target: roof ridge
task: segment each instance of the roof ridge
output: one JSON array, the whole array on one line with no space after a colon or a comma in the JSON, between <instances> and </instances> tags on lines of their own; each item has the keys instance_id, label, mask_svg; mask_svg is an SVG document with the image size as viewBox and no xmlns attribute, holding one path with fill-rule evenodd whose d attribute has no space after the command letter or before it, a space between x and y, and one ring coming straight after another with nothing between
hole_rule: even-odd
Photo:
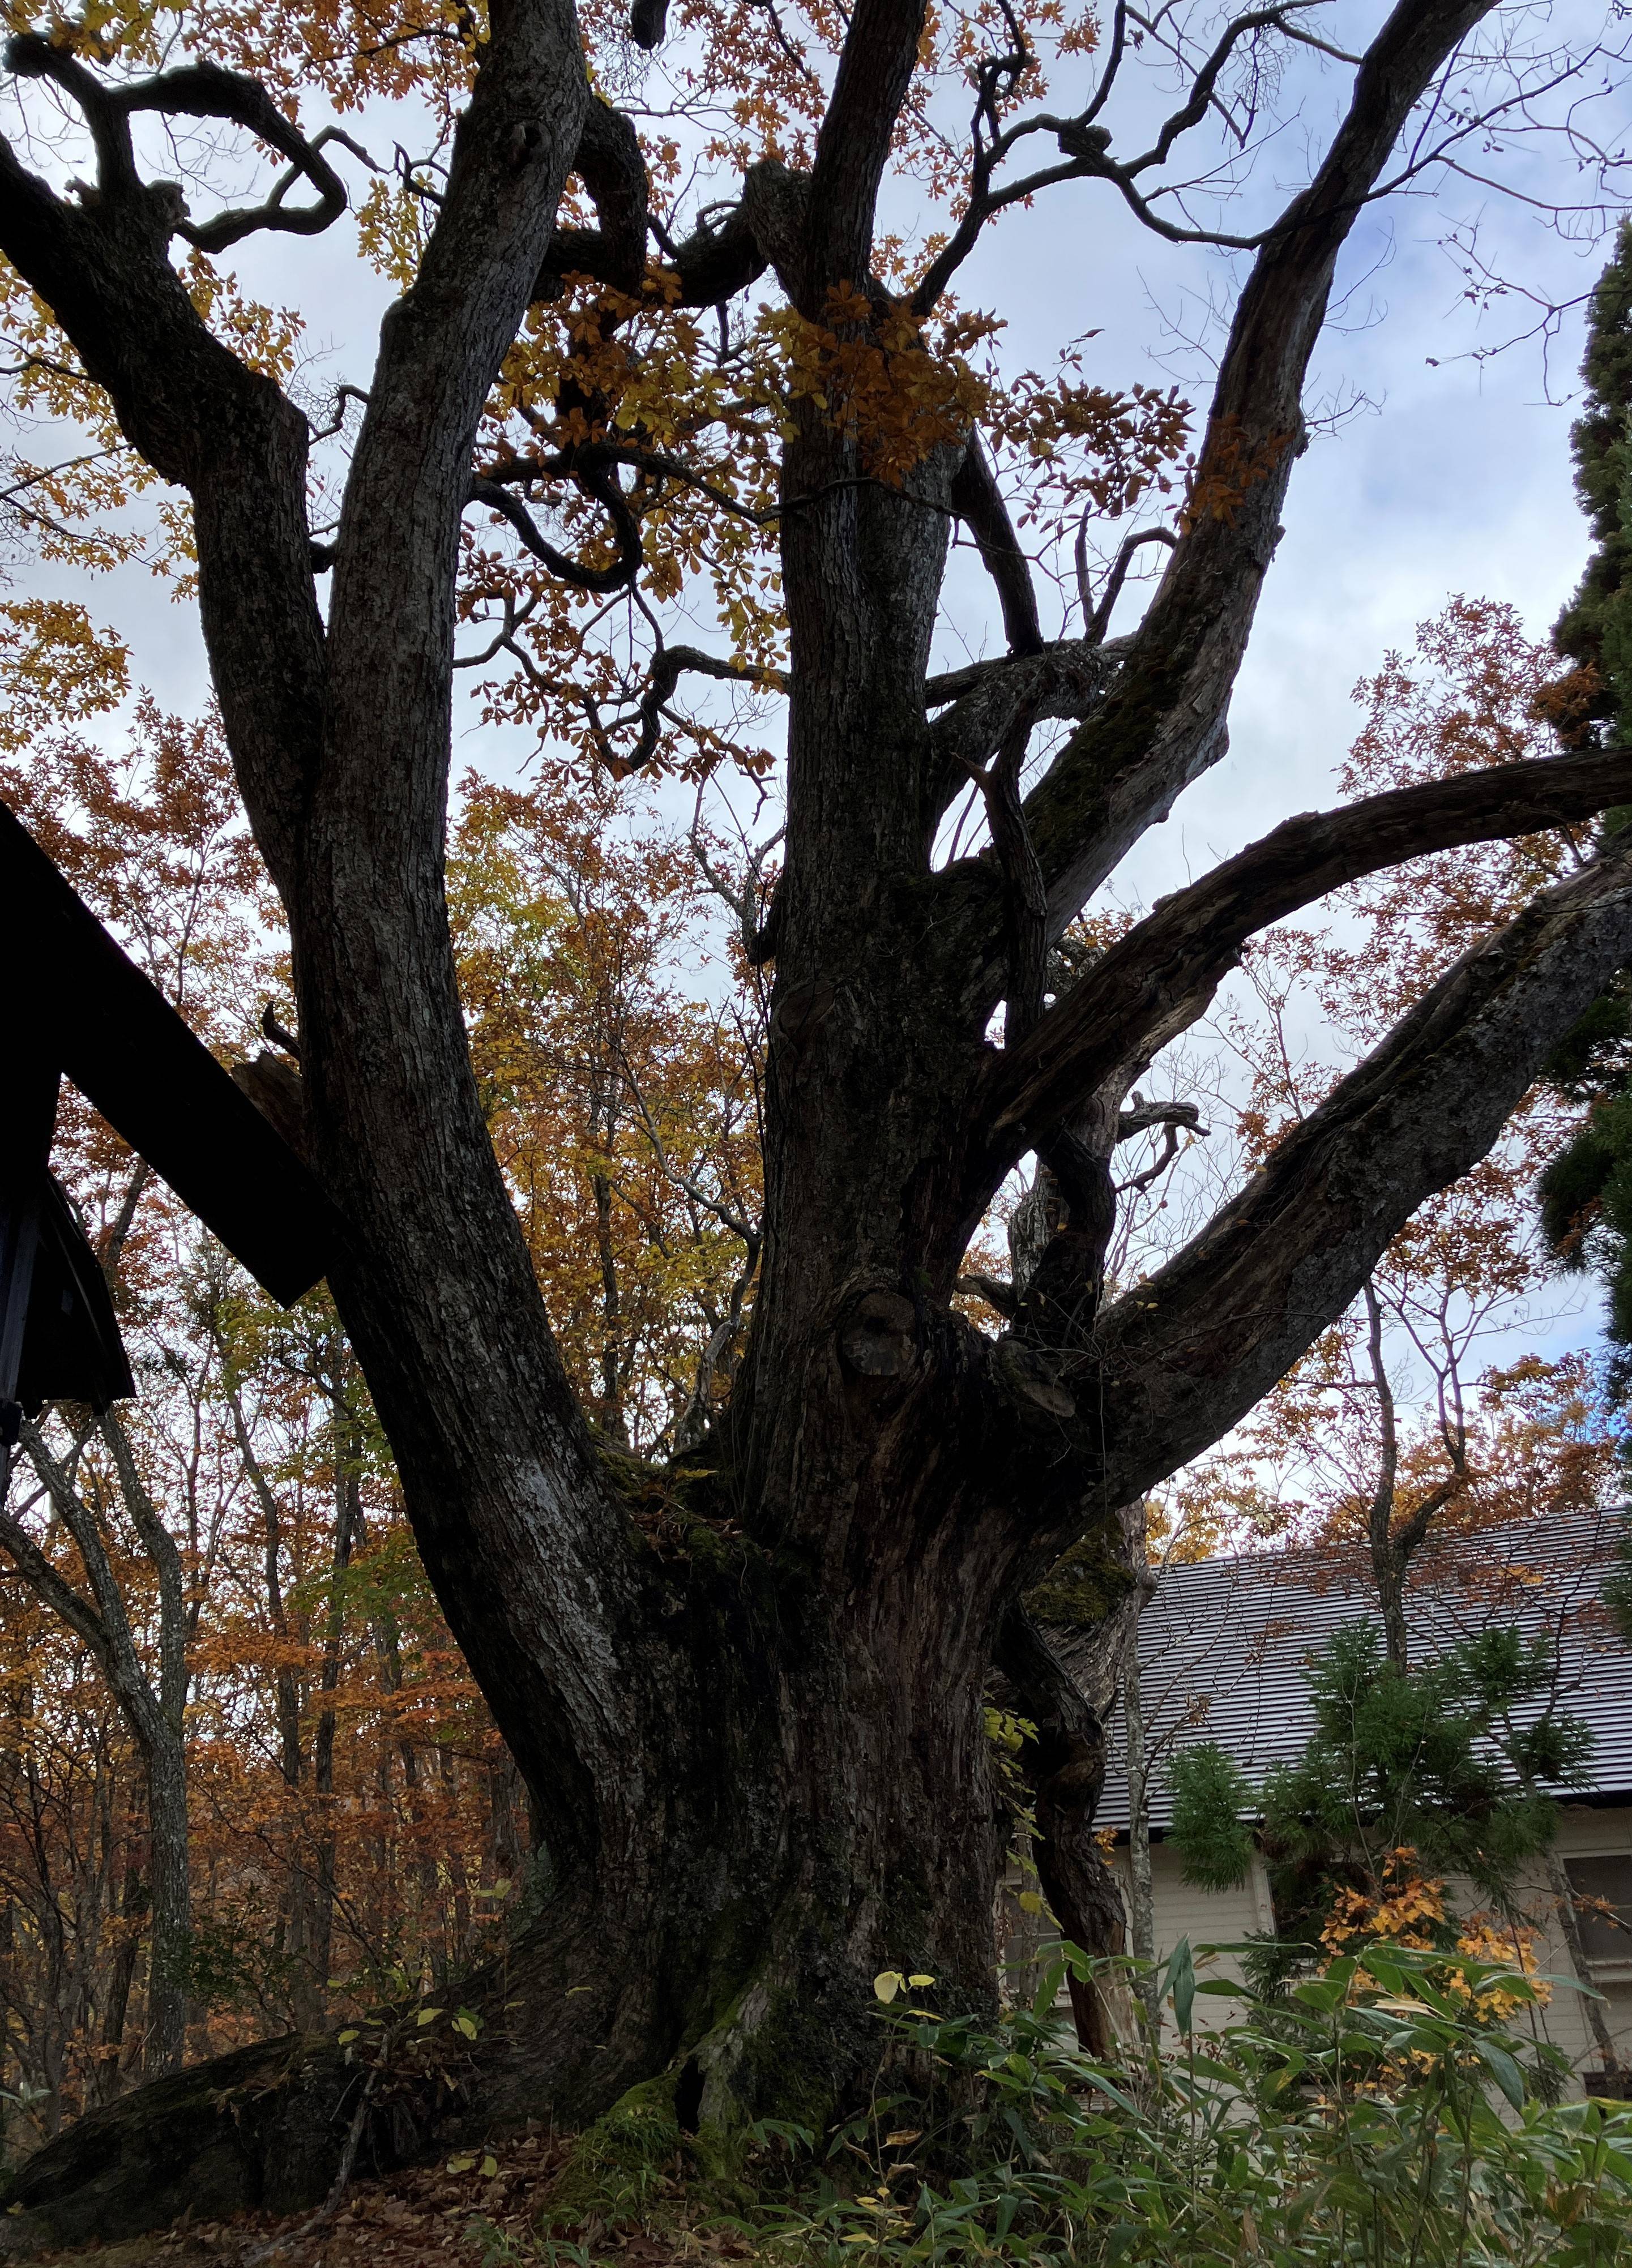
<instances>
[{"instance_id":1,"label":"roof ridge","mask_svg":"<svg viewBox=\"0 0 1632 2268\"><path fill-rule=\"evenodd\" d=\"M1267 1543L1259 1548L1186 1559L1153 1563L1151 1570L1161 1583L1171 1576L1189 1576L1208 1570L1296 1565L1300 1563L1349 1564L1361 1570L1365 1566L1365 1548L1356 1541L1352 1546L1340 1544ZM1550 1536L1574 1527L1590 1524L1598 1528L1632 1517L1632 1503L1623 1501L1611 1506L1537 1513L1523 1520L1496 1523L1457 1538L1458 1542L1489 1543L1499 1538L1544 1531ZM1427 1550L1440 1540L1430 1533L1422 1548Z\"/></svg>"}]
</instances>

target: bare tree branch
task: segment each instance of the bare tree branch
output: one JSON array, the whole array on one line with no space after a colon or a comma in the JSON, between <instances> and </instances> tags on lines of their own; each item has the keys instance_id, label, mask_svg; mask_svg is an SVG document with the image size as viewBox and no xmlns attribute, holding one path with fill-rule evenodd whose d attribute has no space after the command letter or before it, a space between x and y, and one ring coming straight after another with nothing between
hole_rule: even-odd
<instances>
[{"instance_id":1,"label":"bare tree branch","mask_svg":"<svg viewBox=\"0 0 1632 2268\"><path fill-rule=\"evenodd\" d=\"M290 168L262 206L221 213L206 223L186 220L178 197L173 209L176 232L204 251L218 252L260 230L314 235L328 228L347 207L345 185L321 153L327 144L338 142L372 164L355 142L333 127L309 142L283 114L259 82L208 62L196 63L128 86L105 85L68 50L55 47L41 33L23 33L6 43L5 63L18 76L49 78L72 97L84 112L96 144L102 193L135 191L137 182L128 121L140 111L215 119L240 125L287 158ZM290 188L304 177L318 193L311 206L292 209L284 202Z\"/></svg>"},{"instance_id":2,"label":"bare tree branch","mask_svg":"<svg viewBox=\"0 0 1632 2268\"><path fill-rule=\"evenodd\" d=\"M1281 501L1303 438L1301 387L1326 313L1336 257L1414 105L1455 46L1488 10L1489 0L1403 0L1382 27L1356 74L1348 114L1311 186L1292 201L1259 250L1237 308L1189 499L1185 531L1104 704L1072 740L1028 800L1028 817L1049 882L1052 930L1059 932L1142 830L1225 749L1225 711L1275 541Z\"/></svg>"},{"instance_id":3,"label":"bare tree branch","mask_svg":"<svg viewBox=\"0 0 1632 2268\"><path fill-rule=\"evenodd\" d=\"M1367 873L1456 844L1495 840L1578 820L1632 791L1632 754L1617 750L1587 756L1531 760L1386 792L1332 812L1296 817L1191 887L1167 898L1094 962L1017 1047L993 1059L981 1103L989 1135L1009 1164L1060 1123L1124 1063L1144 1059L1200 1016L1248 936Z\"/></svg>"},{"instance_id":4,"label":"bare tree branch","mask_svg":"<svg viewBox=\"0 0 1632 2268\"><path fill-rule=\"evenodd\" d=\"M469 482L469 502L484 506L509 522L527 549L553 575L580 589L602 594L627 588L635 581L644 560L640 528L613 475L585 470L578 475L580 484L606 507L612 526L617 556L606 567L591 566L561 551L544 536L522 500L508 486L478 475Z\"/></svg>"},{"instance_id":5,"label":"bare tree branch","mask_svg":"<svg viewBox=\"0 0 1632 2268\"><path fill-rule=\"evenodd\" d=\"M1153 527L1128 536L1119 548L1097 603L1091 605L1086 568L1085 541L1088 515L1086 510L1079 525L1075 550L1075 565L1079 595L1086 620L1086 636L1090 644L1103 643L1135 552L1153 541L1176 549L1179 538L1165 527Z\"/></svg>"},{"instance_id":6,"label":"bare tree branch","mask_svg":"<svg viewBox=\"0 0 1632 2268\"><path fill-rule=\"evenodd\" d=\"M1244 1189L1172 1261L1103 1313L1094 1336L1095 1394L1105 1418L1101 1486L1108 1501L1121 1502L1134 1471L1149 1485L1222 1435L1250 1409L1358 1293L1377 1258L1419 1205L1481 1158L1536 1075L1552 1043L1632 954L1632 851L1625 850L1581 870L1459 960L1362 1064L1280 1144Z\"/></svg>"},{"instance_id":7,"label":"bare tree branch","mask_svg":"<svg viewBox=\"0 0 1632 2268\"><path fill-rule=\"evenodd\" d=\"M1029 564L978 433L971 433L950 494L952 506L975 538L982 560L998 592L1009 653L1018 656L1036 654L1043 645L1035 592Z\"/></svg>"}]
</instances>

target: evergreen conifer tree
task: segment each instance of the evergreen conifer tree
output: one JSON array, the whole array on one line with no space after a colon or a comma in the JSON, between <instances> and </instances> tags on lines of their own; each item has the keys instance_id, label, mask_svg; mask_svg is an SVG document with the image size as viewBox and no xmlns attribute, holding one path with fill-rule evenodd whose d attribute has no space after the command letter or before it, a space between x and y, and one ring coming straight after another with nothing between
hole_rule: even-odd
<instances>
[{"instance_id":1,"label":"evergreen conifer tree","mask_svg":"<svg viewBox=\"0 0 1632 2268\"><path fill-rule=\"evenodd\" d=\"M1494 1627L1407 1671L1385 1660L1376 1624L1362 1621L1337 1631L1310 1668L1314 1727L1301 1756L1272 1770L1258 1792L1217 1743L1194 1743L1176 1755L1168 1772L1173 1804L1170 1833L1190 1881L1211 1891L1232 1889L1246 1879L1255 1843L1266 1862L1277 1930L1253 1966L1260 1984L1270 1984L1310 1958L1334 1921L1361 1913L1386 1917L1407 1881L1463 1877L1496 1913L1513 1913L1529 1864L1549 1851L1557 1831L1558 1807L1549 1791L1577 1781L1592 1742L1582 1719L1548 1707L1554 1663L1549 1641ZM1430 1942L1454 1945L1461 1925L1443 1896L1422 1900L1410 1927Z\"/></svg>"},{"instance_id":2,"label":"evergreen conifer tree","mask_svg":"<svg viewBox=\"0 0 1632 2268\"><path fill-rule=\"evenodd\" d=\"M1577 593L1554 625L1554 643L1558 653L1596 682L1577 681L1572 689L1578 701L1579 729L1611 741L1623 739L1621 719L1632 704L1632 519L1628 482L1632 473L1632 437L1628 431L1632 408L1632 218L1622 223L1614 254L1592 294L1587 347L1583 366L1586 404L1571 433L1577 494L1597 544Z\"/></svg>"},{"instance_id":3,"label":"evergreen conifer tree","mask_svg":"<svg viewBox=\"0 0 1632 2268\"><path fill-rule=\"evenodd\" d=\"M1568 745L1611 747L1632 738L1632 219L1622 223L1614 254L1594 290L1584 361L1585 407L1572 433L1577 493L1596 543L1577 593L1554 627L1554 647L1573 667L1554 690L1552 718ZM1609 1294L1607 1328L1621 1389L1632 1381L1632 977L1625 971L1604 992L1562 1043L1549 1064L1550 1079L1568 1101L1588 1110L1580 1131L1540 1178L1542 1230L1564 1268L1598 1274ZM1606 813L1602 826L1614 832L1632 820L1632 810Z\"/></svg>"}]
</instances>

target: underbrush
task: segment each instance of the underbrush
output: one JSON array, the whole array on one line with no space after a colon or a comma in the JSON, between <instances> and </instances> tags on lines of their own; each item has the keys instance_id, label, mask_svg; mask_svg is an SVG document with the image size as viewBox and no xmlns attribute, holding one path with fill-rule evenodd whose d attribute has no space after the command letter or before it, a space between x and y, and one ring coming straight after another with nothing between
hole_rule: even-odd
<instances>
[{"instance_id":1,"label":"underbrush","mask_svg":"<svg viewBox=\"0 0 1632 2268\"><path fill-rule=\"evenodd\" d=\"M995 2025L935 2010L925 1979L880 1978L884 2075L868 2110L826 2136L770 2121L756 2129L741 2175L758 2200L751 2212L680 2211L666 2232L674 2254L741 2250L773 2268L913 2268L919 2264L992 2264L992 2268L1204 2268L1252 2262L1272 2268L1632 2268L1632 2110L1610 2102L1563 2102L1564 2059L1529 2026L1538 1984L1513 1968L1467 1957L1374 1944L1270 1999L1198 1978L1191 1947L1181 1943L1158 1979L1173 2026L1161 2043L1143 2031L1111 2061L1079 2051L1054 2005L1068 1968L1136 2008L1132 1964L1097 1962L1062 1947L1031 2001ZM535 2257L560 2268L602 2253L601 2231L561 2227L540 2234ZM1225 1994L1236 2007L1218 2027L1197 2027L1196 2002Z\"/></svg>"}]
</instances>

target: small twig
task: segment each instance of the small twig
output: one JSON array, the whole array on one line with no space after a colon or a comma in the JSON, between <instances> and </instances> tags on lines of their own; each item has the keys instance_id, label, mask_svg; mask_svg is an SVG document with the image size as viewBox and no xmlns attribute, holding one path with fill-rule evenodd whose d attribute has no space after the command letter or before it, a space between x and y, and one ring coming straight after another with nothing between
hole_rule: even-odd
<instances>
[{"instance_id":1,"label":"small twig","mask_svg":"<svg viewBox=\"0 0 1632 2268\"><path fill-rule=\"evenodd\" d=\"M324 427L310 429L309 438L314 442L332 438L343 429L344 421L344 405L348 400L355 401L366 409L372 400L368 392L348 382L343 382L336 387L331 422Z\"/></svg>"},{"instance_id":2,"label":"small twig","mask_svg":"<svg viewBox=\"0 0 1632 2268\"><path fill-rule=\"evenodd\" d=\"M744 953L751 964L764 958L765 925L759 920L758 905L764 862L786 834L785 826L777 828L764 843L757 846L744 843L748 871L742 888L737 891L728 877L713 865L701 840L701 804L706 781L699 785L688 840L699 868L710 888L735 914Z\"/></svg>"}]
</instances>

